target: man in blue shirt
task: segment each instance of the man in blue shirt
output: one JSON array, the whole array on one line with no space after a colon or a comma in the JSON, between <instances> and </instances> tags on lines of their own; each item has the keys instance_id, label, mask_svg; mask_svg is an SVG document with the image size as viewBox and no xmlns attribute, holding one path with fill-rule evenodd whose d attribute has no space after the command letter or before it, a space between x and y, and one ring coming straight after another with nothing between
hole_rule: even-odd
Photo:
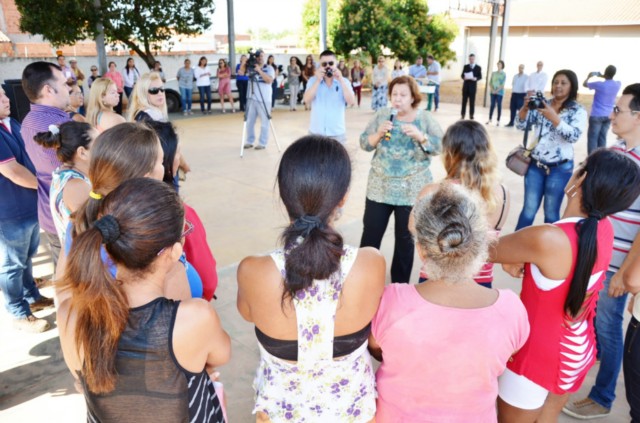
<instances>
[{"instance_id":1,"label":"man in blue shirt","mask_svg":"<svg viewBox=\"0 0 640 423\"><path fill-rule=\"evenodd\" d=\"M247 114L246 118L247 130L247 139L244 148L253 148L255 139L254 127L258 115L261 121L261 128L259 142L255 150L260 150L265 149L268 141L269 133L269 123L271 108L272 89L271 85L275 77L275 72L272 66L266 64L264 59L265 53L261 50L256 51L256 64L253 70L255 73L250 78L247 99Z\"/></svg>"},{"instance_id":2,"label":"man in blue shirt","mask_svg":"<svg viewBox=\"0 0 640 423\"><path fill-rule=\"evenodd\" d=\"M621 87L621 82L612 80L616 73L616 66L610 65L605 69L604 76L599 72L590 72L583 83L583 86L595 91L589 122L589 126L587 135L588 139L588 151L589 155L595 148L605 147L607 135L611 120L609 118L615 104L616 97ZM603 77L605 81L600 81L588 82L591 77Z\"/></svg>"},{"instance_id":3,"label":"man in blue shirt","mask_svg":"<svg viewBox=\"0 0 640 423\"><path fill-rule=\"evenodd\" d=\"M35 174L35 169L26 151L19 124L16 120L10 118L10 102L3 89L0 87L0 195L2 199L0 207L0 285L4 298L5 307L13 319L13 326L17 329L32 332L42 332L49 328L48 322L33 315L34 311L53 306L53 300L41 296L32 276L32 257L36 254L39 243L39 231L37 205L37 191L38 184Z\"/></svg>"},{"instance_id":4,"label":"man in blue shirt","mask_svg":"<svg viewBox=\"0 0 640 423\"><path fill-rule=\"evenodd\" d=\"M409 67L409 75L413 77L413 78L417 80L420 78L426 78L427 76L427 70L423 64L423 59L422 57L418 57L415 64ZM421 82L417 82L420 84L421 86Z\"/></svg>"},{"instance_id":5,"label":"man in blue shirt","mask_svg":"<svg viewBox=\"0 0 640 423\"><path fill-rule=\"evenodd\" d=\"M337 60L335 54L329 50L324 50L320 56L320 66L316 69L315 76L311 77L307 84L307 89L304 94L304 104L311 104L311 117L309 133L331 137L344 144L346 140L345 111L346 105L353 105L355 98L351 85L347 79L343 77L341 73L337 68Z\"/></svg>"}]
</instances>

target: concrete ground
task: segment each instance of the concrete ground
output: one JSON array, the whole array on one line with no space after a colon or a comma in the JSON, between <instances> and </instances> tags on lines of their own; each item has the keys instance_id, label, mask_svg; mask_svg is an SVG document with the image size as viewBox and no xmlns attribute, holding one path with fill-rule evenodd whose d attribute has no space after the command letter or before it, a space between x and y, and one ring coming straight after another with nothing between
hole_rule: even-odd
<instances>
[{"instance_id":1,"label":"concrete ground","mask_svg":"<svg viewBox=\"0 0 640 423\"><path fill-rule=\"evenodd\" d=\"M275 189L275 174L280 156L272 134L266 151L245 150L243 159L239 157L243 123L242 114L221 114L216 104L216 112L213 116L172 117L179 129L183 152L193 169L180 189L185 201L197 210L207 229L209 243L218 263L219 285L213 305L221 317L223 325L232 338L232 358L228 364L220 368L227 398L228 414L231 422L254 422L251 413L253 402L252 379L258 360L258 352L253 326L242 319L235 308L237 263L247 255L267 253L277 247L279 233L287 221ZM53 328L45 333L35 335L13 331L7 314L0 315L0 422L79 422L85 420L85 408L82 396L75 391L71 375L65 365L60 351L54 311L48 310L37 314L49 320ZM358 138L373 114L369 107L370 99L364 97L361 108L347 109L348 147L353 159L353 178L349 198L338 226L348 244L358 245L362 229L361 220L365 203L366 181L372 155L359 149ZM522 140L522 133L510 128L490 126L489 131L500 159L503 180L511 191L513 201L505 231L514 228L522 203L522 178L504 168L504 156ZM309 116L302 108L290 113L288 107L278 104L273 114L273 123L282 149L307 132ZM622 374L616 389L618 399L610 416L599 421L614 422L629 421ZM459 117L459 104L443 104L434 116L444 130ZM34 263L37 276L49 277L52 264L43 248ZM495 287L519 290L519 282L496 268ZM393 244L393 221L387 231L381 250L390 264ZM583 397L591 387L598 365L591 370L578 397ZM441 162L437 157L431 165L435 180L445 176ZM586 156L586 136L575 146L578 161ZM488 110L479 106L475 118L483 122L487 120ZM416 256L412 280L418 279L418 261ZM570 422L575 420L563 415L559 422ZM42 289L45 295L52 295L51 287Z\"/></svg>"}]
</instances>

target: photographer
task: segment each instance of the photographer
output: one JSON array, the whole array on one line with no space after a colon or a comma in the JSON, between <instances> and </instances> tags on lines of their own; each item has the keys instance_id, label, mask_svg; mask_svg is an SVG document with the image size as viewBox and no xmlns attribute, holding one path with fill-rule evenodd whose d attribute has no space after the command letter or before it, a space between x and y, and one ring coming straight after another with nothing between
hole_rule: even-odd
<instances>
[{"instance_id":1,"label":"photographer","mask_svg":"<svg viewBox=\"0 0 640 423\"><path fill-rule=\"evenodd\" d=\"M247 115L246 119L247 125L247 139L244 148L253 148L255 139L254 127L258 115L261 120L261 129L259 143L256 147L256 150L261 150L265 148L268 142L269 130L269 122L271 107L272 89L271 84L275 78L275 73L273 67L265 63L265 56L263 50L257 50L255 54L251 53L247 62L247 66L249 79L249 88L247 98Z\"/></svg>"},{"instance_id":2,"label":"photographer","mask_svg":"<svg viewBox=\"0 0 640 423\"><path fill-rule=\"evenodd\" d=\"M343 144L346 143L345 111L346 105L354 105L354 94L349 80L343 77L341 72L337 68L338 63L335 54L329 50L324 50L320 56L320 66L315 70L315 75L309 79L306 90L303 96L305 105L311 105L311 117L309 133L331 137Z\"/></svg>"},{"instance_id":3,"label":"photographer","mask_svg":"<svg viewBox=\"0 0 640 423\"><path fill-rule=\"evenodd\" d=\"M584 87L595 91L593 101L591 112L589 119L589 126L587 135L588 149L589 154L597 148L606 147L606 140L611 121L610 116L615 104L617 94L620 90L621 86L621 82L612 80L616 73L616 67L610 64L605 70L604 74L597 72L590 72L583 83ZM603 81L596 81L588 82L593 77L603 78Z\"/></svg>"},{"instance_id":4,"label":"photographer","mask_svg":"<svg viewBox=\"0 0 640 423\"><path fill-rule=\"evenodd\" d=\"M559 213L563 197L564 188L573 173L573 144L578 141L587 124L587 113L584 107L576 102L578 86L577 74L570 70L560 70L552 78L552 98L548 101L540 91L528 99L527 106L521 108L516 119L517 129L524 130L527 124L531 124L532 139L528 141L527 148L531 149L532 160L524 179L525 187L524 202L516 230L526 227L532 224L544 196L544 223L552 223L558 221L560 217Z\"/></svg>"}]
</instances>

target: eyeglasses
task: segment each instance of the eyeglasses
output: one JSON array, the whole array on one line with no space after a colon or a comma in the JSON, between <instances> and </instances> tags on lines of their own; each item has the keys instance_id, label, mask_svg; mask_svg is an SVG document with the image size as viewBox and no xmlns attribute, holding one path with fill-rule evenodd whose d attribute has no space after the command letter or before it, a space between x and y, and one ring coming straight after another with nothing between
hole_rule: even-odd
<instances>
[{"instance_id":1,"label":"eyeglasses","mask_svg":"<svg viewBox=\"0 0 640 423\"><path fill-rule=\"evenodd\" d=\"M79 92L70 92L69 95L71 96L75 96L79 97L83 96L83 94L80 90Z\"/></svg>"},{"instance_id":2,"label":"eyeglasses","mask_svg":"<svg viewBox=\"0 0 640 423\"><path fill-rule=\"evenodd\" d=\"M181 235L180 240L182 240L191 233L192 233L194 229L194 226L190 221L186 220L184 222L183 230ZM168 247L163 247L157 254L157 256L161 255Z\"/></svg>"},{"instance_id":3,"label":"eyeglasses","mask_svg":"<svg viewBox=\"0 0 640 423\"><path fill-rule=\"evenodd\" d=\"M166 90L162 87L157 87L155 88L150 88L148 89L148 93L152 95L156 95L161 92L164 93L165 91Z\"/></svg>"},{"instance_id":4,"label":"eyeglasses","mask_svg":"<svg viewBox=\"0 0 640 423\"><path fill-rule=\"evenodd\" d=\"M99 69L92 68L91 71L94 72L95 72Z\"/></svg>"},{"instance_id":5,"label":"eyeglasses","mask_svg":"<svg viewBox=\"0 0 640 423\"><path fill-rule=\"evenodd\" d=\"M632 114L632 115L636 113L640 112L640 111L634 110L621 110L618 106L614 106L613 108L613 112L616 116L622 113L628 112Z\"/></svg>"},{"instance_id":6,"label":"eyeglasses","mask_svg":"<svg viewBox=\"0 0 640 423\"><path fill-rule=\"evenodd\" d=\"M336 63L333 61L330 61L326 62L321 62L321 67L333 66Z\"/></svg>"}]
</instances>

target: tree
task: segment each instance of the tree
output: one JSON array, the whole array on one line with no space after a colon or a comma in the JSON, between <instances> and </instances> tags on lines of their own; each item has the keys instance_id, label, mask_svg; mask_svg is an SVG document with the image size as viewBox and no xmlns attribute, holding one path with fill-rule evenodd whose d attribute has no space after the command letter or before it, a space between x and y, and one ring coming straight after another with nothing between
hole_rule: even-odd
<instances>
[{"instance_id":1,"label":"tree","mask_svg":"<svg viewBox=\"0 0 640 423\"><path fill-rule=\"evenodd\" d=\"M445 63L455 57L455 53L449 48L457 33L457 28L450 18L441 16L429 16L427 4L424 0L344 0L339 13L338 24L333 36L333 47L342 54L348 54L357 48L367 52L373 62L386 49L390 50L394 56L402 60L412 62L420 55L432 54L436 60Z\"/></svg>"},{"instance_id":2,"label":"tree","mask_svg":"<svg viewBox=\"0 0 640 423\"><path fill-rule=\"evenodd\" d=\"M132 0L128 1L102 0L96 8L93 2L82 0L14 0L21 15L20 26L21 31L41 35L55 46L73 44L78 41L95 38L97 34L97 23L103 23L106 41L114 45L120 43L137 53L151 69L154 62L153 51L159 49L163 42L168 42L175 35L194 35L202 33L211 26L211 15L215 9L214 0Z\"/></svg>"},{"instance_id":3,"label":"tree","mask_svg":"<svg viewBox=\"0 0 640 423\"><path fill-rule=\"evenodd\" d=\"M310 51L319 53L320 45L319 41L320 35L320 0L306 0L303 7L302 18L303 30L301 36L305 48ZM338 23L339 11L343 0L327 0L327 45L332 46L332 34L336 31Z\"/></svg>"}]
</instances>

